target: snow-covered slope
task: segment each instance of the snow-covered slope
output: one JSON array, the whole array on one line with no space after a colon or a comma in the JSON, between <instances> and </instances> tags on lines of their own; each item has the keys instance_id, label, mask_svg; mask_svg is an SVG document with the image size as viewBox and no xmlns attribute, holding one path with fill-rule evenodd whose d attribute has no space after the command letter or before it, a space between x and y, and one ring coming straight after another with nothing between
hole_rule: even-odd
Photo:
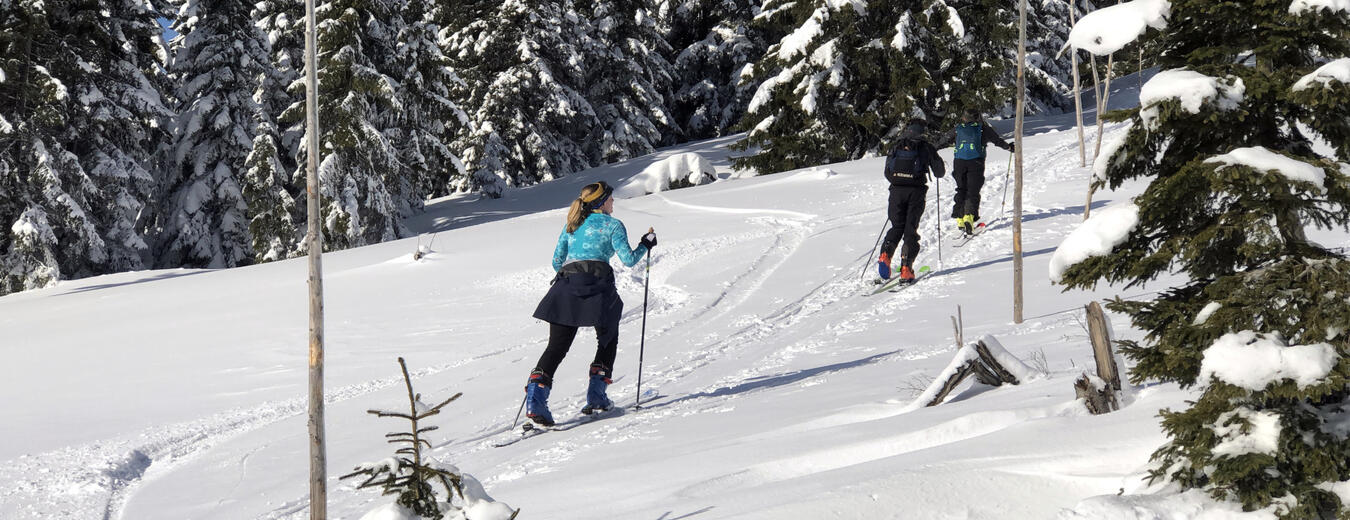
<instances>
[{"instance_id":1,"label":"snow-covered slope","mask_svg":"<svg viewBox=\"0 0 1350 520\"><path fill-rule=\"evenodd\" d=\"M1027 138L1025 324L1012 324L1011 222L995 219L987 233L960 249L934 231L950 208L951 179L930 192L921 259L938 273L902 293L864 297L886 198L880 157L619 200L615 212L632 233L654 226L662 240L651 263L642 387L650 404L619 416L494 449L513 424L526 376L543 348L548 327L529 316L552 276L548 261L568 203L586 182L625 180L660 158L697 151L729 177L727 138L685 146L483 201L463 197L438 201L410 225L425 235L325 256L330 517L356 519L389 499L335 478L357 464L390 455L382 435L400 425L365 414L366 409L397 407L405 397L395 357L407 358L418 390L430 400L465 393L433 422L434 456L478 477L494 498L522 509L521 519L924 518L1047 518L1093 495L1135 491L1149 453L1164 440L1154 417L1160 407L1179 406L1188 395L1172 386L1133 388L1124 411L1090 417L1074 399L1071 381L1092 364L1081 309L1091 299L1147 296L1103 287L1094 293L1062 293L1046 276L1051 252L1081 219L1089 170L1077 167L1076 133L1063 130ZM304 259L223 271L156 271L105 276L0 298L0 390L0 518L222 519L307 517L306 354L306 265ZM1015 387L964 386L938 408L916 408L910 403L956 352L950 318L961 307L967 339L989 334L1045 375ZM635 403L643 304L643 269L618 269L619 289L626 303L613 396L622 407ZM551 405L560 417L573 417L582 404L594 335L584 330L557 374ZM983 210L987 218L1000 217L1007 155L992 147ZM1098 194L1094 207L1126 202L1138 186ZM433 252L418 261L411 254L429 243ZM1116 316L1120 337L1137 336Z\"/></svg>"}]
</instances>

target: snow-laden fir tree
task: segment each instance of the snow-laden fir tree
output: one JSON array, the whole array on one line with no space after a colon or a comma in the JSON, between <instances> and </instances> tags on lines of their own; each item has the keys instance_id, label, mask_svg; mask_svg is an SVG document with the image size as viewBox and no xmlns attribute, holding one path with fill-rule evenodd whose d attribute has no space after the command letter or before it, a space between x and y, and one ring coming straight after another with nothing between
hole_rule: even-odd
<instances>
[{"instance_id":1,"label":"snow-laden fir tree","mask_svg":"<svg viewBox=\"0 0 1350 520\"><path fill-rule=\"evenodd\" d=\"M586 58L582 51L594 33L570 0L538 1L506 0L489 7L480 6L481 16L445 36L446 50L466 84L455 100L470 111L470 127L457 139L453 149L461 150L468 175L467 183L455 187L462 190L472 189L488 197L499 197L504 188L553 179L591 166L584 141L599 124L594 109L583 94Z\"/></svg>"},{"instance_id":2,"label":"snow-laden fir tree","mask_svg":"<svg viewBox=\"0 0 1350 520\"><path fill-rule=\"evenodd\" d=\"M1200 387L1202 393L1187 409L1163 411L1163 427L1171 440L1154 453L1153 477L1240 501L1247 510L1270 507L1283 518L1347 518L1350 508L1332 488L1350 480L1350 300L1350 261L1343 250L1320 245L1308 232L1318 228L1350 229L1350 42L1350 5L1316 0L1237 2L1177 0L1149 3L1168 15L1161 37L1160 72L1141 89L1141 108L1130 112L1131 129L1117 148L1105 150L1097 165L1112 188L1137 177L1151 180L1147 189L1125 208L1094 214L1085 226L1106 217L1121 220L1119 244L1108 254L1088 258L1063 272L1062 284L1085 289L1102 280L1130 288L1175 272L1186 280L1147 302L1117 300L1109 307L1127 314L1146 335L1141 341L1122 341L1122 351L1135 362L1132 381L1159 380Z\"/></svg>"},{"instance_id":3,"label":"snow-laden fir tree","mask_svg":"<svg viewBox=\"0 0 1350 520\"><path fill-rule=\"evenodd\" d=\"M972 103L990 104L1002 96L994 93L997 74L981 70L980 52L971 44L978 32L968 31L958 8L941 0L917 1L827 0L807 3L768 0L756 22L770 26L796 19L796 28L774 45L754 67L753 81L761 82L740 125L750 133L735 146L741 149L758 148L757 154L736 160L737 167L748 167L766 173L852 159L887 150L909 118L926 118L936 127L935 136L952 123L944 117ZM972 10L987 9L998 2L982 1L963 7ZM990 38L1001 38L1001 31L990 31Z\"/></svg>"},{"instance_id":4,"label":"snow-laden fir tree","mask_svg":"<svg viewBox=\"0 0 1350 520\"><path fill-rule=\"evenodd\" d=\"M1064 0L1028 0L1027 19L1027 61L1025 70L1027 91L1027 112L1031 114L1049 114L1074 111L1072 92L1073 80L1071 58L1067 53L1060 58L1055 57L1064 46L1071 28L1071 19L1068 2ZM1080 17L1096 8L1090 0L1076 0L1076 17ZM1016 49L1015 45L1003 48L1010 58L1010 65L1016 66ZM1009 99L1003 112L1011 116L1016 102ZM1015 2L1007 2L1009 11L1015 14L1016 7ZM1015 70L1009 70L1009 77L1015 74ZM1086 68L1080 63L1081 70L1087 72ZM1015 27L1008 27L1011 31L1015 32Z\"/></svg>"},{"instance_id":5,"label":"snow-laden fir tree","mask_svg":"<svg viewBox=\"0 0 1350 520\"><path fill-rule=\"evenodd\" d=\"M594 29L593 36L580 48L587 60L583 71L583 94L593 107L599 125L592 128L585 142L591 164L616 162L651 153L673 130L662 89L671 84L673 69L661 54L665 41L657 32L656 23L641 0L597 0L576 4Z\"/></svg>"},{"instance_id":6,"label":"snow-laden fir tree","mask_svg":"<svg viewBox=\"0 0 1350 520\"><path fill-rule=\"evenodd\" d=\"M741 119L757 85L747 80L754 63L762 57L765 51L764 35L750 24L760 2L753 0L665 0L658 3L663 36L672 48L676 82L669 105L674 124L685 139L700 139L724 135Z\"/></svg>"},{"instance_id":7,"label":"snow-laden fir tree","mask_svg":"<svg viewBox=\"0 0 1350 520\"><path fill-rule=\"evenodd\" d=\"M151 155L164 142L163 124L168 114L162 103L163 83L158 75L164 56L153 12L143 3L114 1L76 2L53 0L44 2L24 1L8 3L0 13L0 69L4 75L0 90L0 185L6 193L0 200L0 293L45 286L58 280L146 267L148 253L143 231L144 206L154 198Z\"/></svg>"},{"instance_id":8,"label":"snow-laden fir tree","mask_svg":"<svg viewBox=\"0 0 1350 520\"><path fill-rule=\"evenodd\" d=\"M317 38L321 158L318 171L321 188L325 248L337 250L382 242L404 236L406 232L401 222L399 202L404 194L397 151L384 135L389 115L384 110L393 110L398 102L396 82L380 70L372 56L393 52L388 44L393 36L385 23L395 18L391 4L382 0L332 0L321 5L316 11L319 22ZM304 120L305 104L302 95L282 116L283 123ZM302 147L295 178L304 179L307 151Z\"/></svg>"},{"instance_id":9,"label":"snow-laden fir tree","mask_svg":"<svg viewBox=\"0 0 1350 520\"><path fill-rule=\"evenodd\" d=\"M252 97L270 65L267 40L251 19L251 5L243 0L187 0L181 7L172 29L179 34L171 43L169 73L179 87L175 96L180 105L164 173L164 198L157 212L158 265L169 267L225 268L252 263L254 256L249 229L249 205L242 187L246 161L254 145L254 132L267 117Z\"/></svg>"},{"instance_id":10,"label":"snow-laden fir tree","mask_svg":"<svg viewBox=\"0 0 1350 520\"><path fill-rule=\"evenodd\" d=\"M438 39L439 26L435 23L436 13L426 11L421 2L410 2L403 7L403 18L407 23L397 36L397 72L401 78L400 105L392 138L405 168L405 174L413 179L415 192L420 197L449 195L453 182L464 176L464 165L449 145L455 135L468 124L468 116L452 99L451 86L460 86L464 83L450 66L450 60L441 51ZM443 9L447 7L437 5L432 9Z\"/></svg>"},{"instance_id":11,"label":"snow-laden fir tree","mask_svg":"<svg viewBox=\"0 0 1350 520\"><path fill-rule=\"evenodd\" d=\"M298 250L301 240L292 216L296 203L282 180L288 176L288 169L282 164L275 138L277 134L273 123L263 122L257 127L250 152L245 161L242 191L249 216L248 227L252 250L258 263L286 259Z\"/></svg>"}]
</instances>

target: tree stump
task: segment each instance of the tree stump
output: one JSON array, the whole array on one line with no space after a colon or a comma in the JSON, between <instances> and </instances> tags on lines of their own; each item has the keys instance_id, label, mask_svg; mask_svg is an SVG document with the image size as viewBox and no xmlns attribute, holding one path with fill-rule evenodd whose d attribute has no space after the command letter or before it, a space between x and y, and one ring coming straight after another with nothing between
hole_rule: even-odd
<instances>
[{"instance_id":1,"label":"tree stump","mask_svg":"<svg viewBox=\"0 0 1350 520\"><path fill-rule=\"evenodd\" d=\"M1086 308L1089 336L1093 349L1100 385L1088 380L1089 376L1085 374L1074 383L1077 397L1084 398L1089 411L1094 414L1108 413L1119 409L1119 402L1117 396L1122 387L1118 367L1113 353L1108 326L1101 306L1095 301L1088 304Z\"/></svg>"}]
</instances>

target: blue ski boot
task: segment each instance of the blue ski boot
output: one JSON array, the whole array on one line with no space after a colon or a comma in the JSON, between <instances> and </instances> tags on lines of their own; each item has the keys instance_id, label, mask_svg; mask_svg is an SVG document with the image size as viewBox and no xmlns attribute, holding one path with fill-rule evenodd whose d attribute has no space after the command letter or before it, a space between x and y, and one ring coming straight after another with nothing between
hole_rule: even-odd
<instances>
[{"instance_id":1,"label":"blue ski boot","mask_svg":"<svg viewBox=\"0 0 1350 520\"><path fill-rule=\"evenodd\" d=\"M553 426L555 422L548 407L547 402L551 388L551 379L544 373L536 371L531 373L526 389L526 417L535 423L544 426Z\"/></svg>"},{"instance_id":2,"label":"blue ski boot","mask_svg":"<svg viewBox=\"0 0 1350 520\"><path fill-rule=\"evenodd\" d=\"M613 407L613 403L607 396L606 391L607 387L612 381L608 376L610 371L602 365L594 364L590 370L590 380L587 395L587 403L580 412L587 415L609 410Z\"/></svg>"}]
</instances>

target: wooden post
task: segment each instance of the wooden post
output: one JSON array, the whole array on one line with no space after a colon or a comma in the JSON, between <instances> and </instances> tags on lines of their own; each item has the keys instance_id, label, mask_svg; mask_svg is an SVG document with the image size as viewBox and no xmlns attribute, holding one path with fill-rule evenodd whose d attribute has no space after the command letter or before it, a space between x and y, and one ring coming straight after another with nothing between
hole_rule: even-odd
<instances>
[{"instance_id":1,"label":"wooden post","mask_svg":"<svg viewBox=\"0 0 1350 520\"><path fill-rule=\"evenodd\" d=\"M310 440L310 520L326 520L326 454L324 414L324 338L322 271L321 265L322 245L318 167L320 153L319 138L317 84L315 0L306 0L306 51L307 175L307 234L306 239L309 262L309 401L308 431Z\"/></svg>"},{"instance_id":2,"label":"wooden post","mask_svg":"<svg viewBox=\"0 0 1350 520\"><path fill-rule=\"evenodd\" d=\"M1093 347L1099 377L1108 383L1113 390L1121 390L1122 384L1115 359L1113 353L1106 320L1101 306L1095 300L1086 306L1089 337Z\"/></svg>"},{"instance_id":3,"label":"wooden post","mask_svg":"<svg viewBox=\"0 0 1350 520\"><path fill-rule=\"evenodd\" d=\"M1086 167L1086 150L1081 94L1081 83L1078 62L1078 50L1075 48L1071 48L1074 98L1080 153L1080 167ZM1076 0L1069 0L1071 25L1076 25Z\"/></svg>"},{"instance_id":4,"label":"wooden post","mask_svg":"<svg viewBox=\"0 0 1350 520\"><path fill-rule=\"evenodd\" d=\"M1018 324L1023 323L1023 269L1021 233L1022 229L1023 154L1024 148L1022 139L1024 120L1025 98L1026 25L1026 0L1019 0L1019 42L1018 53L1016 118L1015 129L1015 182L1013 224L1013 306L1014 322Z\"/></svg>"}]
</instances>

